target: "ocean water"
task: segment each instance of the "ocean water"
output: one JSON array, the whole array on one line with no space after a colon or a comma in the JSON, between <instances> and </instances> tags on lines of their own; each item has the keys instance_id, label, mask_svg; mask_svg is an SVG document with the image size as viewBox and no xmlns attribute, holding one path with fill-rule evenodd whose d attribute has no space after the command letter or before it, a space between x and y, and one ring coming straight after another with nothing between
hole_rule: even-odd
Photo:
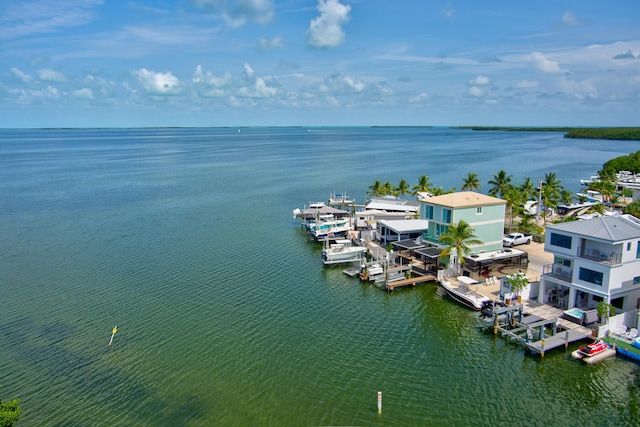
<instances>
[{"instance_id":1,"label":"ocean water","mask_svg":"<svg viewBox=\"0 0 640 427\"><path fill-rule=\"evenodd\" d=\"M640 393L632 362L617 358L591 367L574 362L564 350L548 352L544 359L525 353L522 348L479 328L476 315L437 294L434 284L387 293L342 274L342 267L323 268L319 249L292 218L291 210L328 197L330 192L347 192L361 202L374 180L415 183L425 173L438 186L459 188L468 172L477 172L486 192L491 175L504 168L516 182L553 172L573 192L608 159L639 150L639 143L564 139L559 132L481 132L443 128L286 128L188 129L0 130L0 399L20 398L23 426L132 426L495 425L640 425ZM384 393L382 415L376 409L377 391ZM112 328L119 327L111 348L108 344Z\"/></svg>"}]
</instances>

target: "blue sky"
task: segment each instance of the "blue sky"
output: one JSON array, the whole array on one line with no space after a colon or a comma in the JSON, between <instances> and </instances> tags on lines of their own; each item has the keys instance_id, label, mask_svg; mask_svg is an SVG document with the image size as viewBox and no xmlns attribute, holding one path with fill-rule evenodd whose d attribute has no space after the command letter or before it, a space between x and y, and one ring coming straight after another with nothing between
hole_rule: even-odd
<instances>
[{"instance_id":1,"label":"blue sky","mask_svg":"<svg viewBox=\"0 0 640 427\"><path fill-rule=\"evenodd\" d=\"M256 126L465 125L574 126L640 126L640 1L597 1L573 0L538 1L320 0L185 0L171 1L55 0L2 0L0 7L0 127Z\"/></svg>"}]
</instances>

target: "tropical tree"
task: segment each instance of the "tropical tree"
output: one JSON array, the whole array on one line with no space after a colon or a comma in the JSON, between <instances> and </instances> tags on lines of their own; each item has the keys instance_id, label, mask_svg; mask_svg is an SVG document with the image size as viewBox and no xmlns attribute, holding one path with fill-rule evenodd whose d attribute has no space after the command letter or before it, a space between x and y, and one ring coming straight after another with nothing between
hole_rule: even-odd
<instances>
[{"instance_id":1,"label":"tropical tree","mask_svg":"<svg viewBox=\"0 0 640 427\"><path fill-rule=\"evenodd\" d=\"M406 180L402 179L400 181L396 190L398 194L399 195L404 197L409 191L410 187Z\"/></svg>"},{"instance_id":2,"label":"tropical tree","mask_svg":"<svg viewBox=\"0 0 640 427\"><path fill-rule=\"evenodd\" d=\"M536 189L534 184L530 177L526 177L524 181L519 187L519 189L522 194L525 201L528 200L535 199L537 195Z\"/></svg>"},{"instance_id":3,"label":"tropical tree","mask_svg":"<svg viewBox=\"0 0 640 427\"><path fill-rule=\"evenodd\" d=\"M503 197L507 187L510 184L512 176L507 174L505 170L501 170L496 174L494 174L492 179L488 181L488 184L492 186L489 190L488 194L495 197Z\"/></svg>"},{"instance_id":4,"label":"tropical tree","mask_svg":"<svg viewBox=\"0 0 640 427\"><path fill-rule=\"evenodd\" d=\"M447 190L446 190L441 186L439 187L433 187L431 188L431 192L433 196L438 196L440 195L453 193L457 189L454 187Z\"/></svg>"},{"instance_id":5,"label":"tropical tree","mask_svg":"<svg viewBox=\"0 0 640 427\"><path fill-rule=\"evenodd\" d=\"M478 190L481 188L481 184L478 178L478 174L469 171L467 177L463 178L463 184L461 188L464 191L471 191Z\"/></svg>"},{"instance_id":6,"label":"tropical tree","mask_svg":"<svg viewBox=\"0 0 640 427\"><path fill-rule=\"evenodd\" d=\"M511 229L516 211L520 211L522 209L521 207L525 200L524 194L520 190L520 189L511 185L508 185L502 198L506 201L506 206L509 217L509 231Z\"/></svg>"},{"instance_id":7,"label":"tropical tree","mask_svg":"<svg viewBox=\"0 0 640 427\"><path fill-rule=\"evenodd\" d=\"M392 182L387 181L383 184L382 185L382 195L395 195L395 190L393 184L390 183Z\"/></svg>"},{"instance_id":8,"label":"tropical tree","mask_svg":"<svg viewBox=\"0 0 640 427\"><path fill-rule=\"evenodd\" d=\"M640 219L640 201L634 201L623 208L623 213L632 215Z\"/></svg>"},{"instance_id":9,"label":"tropical tree","mask_svg":"<svg viewBox=\"0 0 640 427\"><path fill-rule=\"evenodd\" d=\"M440 253L440 257L445 257L455 255L456 257L456 270L459 275L461 270L461 269L465 262L464 257L470 250L469 245L480 245L484 243L476 237L470 225L463 220L461 220L456 224L450 225L447 231L439 236L439 242L447 247Z\"/></svg>"},{"instance_id":10,"label":"tropical tree","mask_svg":"<svg viewBox=\"0 0 640 427\"><path fill-rule=\"evenodd\" d=\"M412 187L413 193L415 195L419 192L430 192L431 190L431 184L429 181L429 176L425 175L421 175L418 180L418 183L416 184Z\"/></svg>"},{"instance_id":11,"label":"tropical tree","mask_svg":"<svg viewBox=\"0 0 640 427\"><path fill-rule=\"evenodd\" d=\"M543 219L545 224L547 219L547 214L551 208L556 208L559 204L561 192L563 188L555 173L550 172L545 175L543 184L542 193L542 201L545 208L545 211Z\"/></svg>"},{"instance_id":12,"label":"tropical tree","mask_svg":"<svg viewBox=\"0 0 640 427\"><path fill-rule=\"evenodd\" d=\"M534 216L530 215L522 215L520 220L520 224L518 226L518 231L519 231L525 234L533 234L535 233L540 234L543 232L543 228L536 224L534 220Z\"/></svg>"},{"instance_id":13,"label":"tropical tree","mask_svg":"<svg viewBox=\"0 0 640 427\"><path fill-rule=\"evenodd\" d=\"M382 190L383 192L382 185L380 181L381 180L376 180L369 188L368 195L372 197L378 197L382 195Z\"/></svg>"}]
</instances>

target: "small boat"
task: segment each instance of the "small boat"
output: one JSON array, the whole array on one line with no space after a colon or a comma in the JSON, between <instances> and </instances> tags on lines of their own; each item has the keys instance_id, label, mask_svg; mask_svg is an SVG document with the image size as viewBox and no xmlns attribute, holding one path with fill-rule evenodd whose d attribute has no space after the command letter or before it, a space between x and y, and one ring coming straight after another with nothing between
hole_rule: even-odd
<instances>
[{"instance_id":1,"label":"small boat","mask_svg":"<svg viewBox=\"0 0 640 427\"><path fill-rule=\"evenodd\" d=\"M362 246L354 246L349 239L341 239L332 244L331 244L326 248L322 250L322 258L325 265L329 264L348 263L362 260L365 256L367 248Z\"/></svg>"},{"instance_id":2,"label":"small boat","mask_svg":"<svg viewBox=\"0 0 640 427\"><path fill-rule=\"evenodd\" d=\"M355 203L355 200L351 199L346 193L333 193L329 195L328 203L331 207L332 206L351 205Z\"/></svg>"},{"instance_id":3,"label":"small boat","mask_svg":"<svg viewBox=\"0 0 640 427\"><path fill-rule=\"evenodd\" d=\"M474 310L481 311L485 303L491 300L468 286L481 283L464 276L460 276L455 279L449 278L443 279L440 283L450 297L456 301Z\"/></svg>"},{"instance_id":4,"label":"small boat","mask_svg":"<svg viewBox=\"0 0 640 427\"><path fill-rule=\"evenodd\" d=\"M328 238L343 236L352 229L351 223L349 218L344 219L339 219L319 222L314 225L310 230L310 231L314 238L318 240Z\"/></svg>"},{"instance_id":5,"label":"small boat","mask_svg":"<svg viewBox=\"0 0 640 427\"><path fill-rule=\"evenodd\" d=\"M604 352L605 350L609 349L609 345L605 342L601 340L597 340L592 343L585 346L581 347L573 352L572 351L572 356L576 359L582 359L595 356L599 354Z\"/></svg>"},{"instance_id":6,"label":"small boat","mask_svg":"<svg viewBox=\"0 0 640 427\"><path fill-rule=\"evenodd\" d=\"M370 281L385 280L385 270L383 266L379 263L375 263L370 265L364 265L361 267L360 276L361 280Z\"/></svg>"}]
</instances>

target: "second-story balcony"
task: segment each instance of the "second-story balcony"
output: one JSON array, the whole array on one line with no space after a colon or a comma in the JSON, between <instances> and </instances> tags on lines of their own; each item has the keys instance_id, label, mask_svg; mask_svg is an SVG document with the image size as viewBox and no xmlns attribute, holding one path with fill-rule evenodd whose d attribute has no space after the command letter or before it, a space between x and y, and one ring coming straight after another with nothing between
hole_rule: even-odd
<instances>
[{"instance_id":1,"label":"second-story balcony","mask_svg":"<svg viewBox=\"0 0 640 427\"><path fill-rule=\"evenodd\" d=\"M573 269L559 264L548 264L543 266L543 275L545 275L570 283L572 282L573 273Z\"/></svg>"},{"instance_id":2,"label":"second-story balcony","mask_svg":"<svg viewBox=\"0 0 640 427\"><path fill-rule=\"evenodd\" d=\"M579 246L578 249L578 257L589 260L608 265L616 265L621 263L622 254L615 252L608 252L602 251L598 249L590 249L583 246Z\"/></svg>"}]
</instances>

